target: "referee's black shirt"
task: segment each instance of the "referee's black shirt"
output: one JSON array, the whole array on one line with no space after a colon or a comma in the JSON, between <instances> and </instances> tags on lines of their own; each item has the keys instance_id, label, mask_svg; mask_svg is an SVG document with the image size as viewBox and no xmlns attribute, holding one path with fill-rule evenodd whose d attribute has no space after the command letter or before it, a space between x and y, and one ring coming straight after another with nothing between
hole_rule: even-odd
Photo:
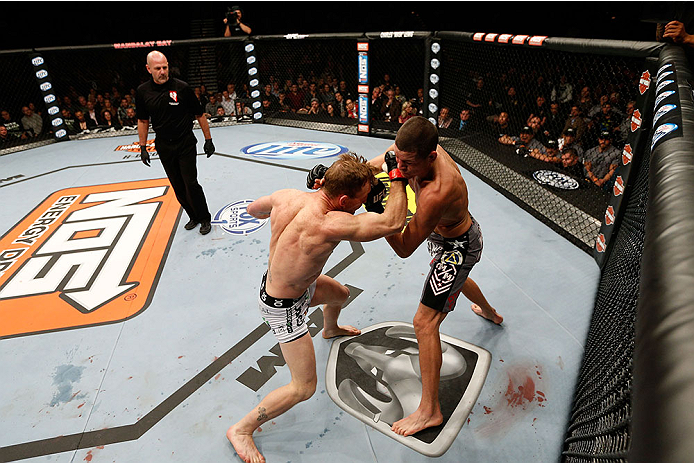
<instances>
[{"instance_id":1,"label":"referee's black shirt","mask_svg":"<svg viewBox=\"0 0 694 463\"><path fill-rule=\"evenodd\" d=\"M203 113L203 109L190 86L184 81L170 77L168 81L162 85L156 84L152 79L138 86L136 96L136 107L137 119L142 120L151 119L152 126L158 137L175 140L192 132L193 124L193 116L200 117Z\"/></svg>"}]
</instances>

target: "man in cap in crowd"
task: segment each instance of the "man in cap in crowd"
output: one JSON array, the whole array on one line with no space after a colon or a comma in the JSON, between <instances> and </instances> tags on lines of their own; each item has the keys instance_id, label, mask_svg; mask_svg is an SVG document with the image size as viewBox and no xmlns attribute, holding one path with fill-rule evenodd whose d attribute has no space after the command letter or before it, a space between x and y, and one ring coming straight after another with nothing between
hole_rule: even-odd
<instances>
[{"instance_id":1,"label":"man in cap in crowd","mask_svg":"<svg viewBox=\"0 0 694 463\"><path fill-rule=\"evenodd\" d=\"M612 140L611 133L607 131L602 131L598 137L598 145L585 152L584 164L587 178L597 186L602 187L610 181L620 161L620 152L616 147L612 146Z\"/></svg>"}]
</instances>

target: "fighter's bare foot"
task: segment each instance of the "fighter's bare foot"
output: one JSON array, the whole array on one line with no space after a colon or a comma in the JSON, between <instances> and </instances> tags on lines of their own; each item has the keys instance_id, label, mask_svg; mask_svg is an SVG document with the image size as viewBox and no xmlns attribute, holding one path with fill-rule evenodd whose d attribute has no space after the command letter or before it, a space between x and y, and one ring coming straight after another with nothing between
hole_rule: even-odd
<instances>
[{"instance_id":1,"label":"fighter's bare foot","mask_svg":"<svg viewBox=\"0 0 694 463\"><path fill-rule=\"evenodd\" d=\"M329 329L324 328L322 336L323 338L327 339L339 336L355 336L361 334L360 330L352 326L348 325L344 325L342 326L338 325L337 327Z\"/></svg>"},{"instance_id":2,"label":"fighter's bare foot","mask_svg":"<svg viewBox=\"0 0 694 463\"><path fill-rule=\"evenodd\" d=\"M226 434L229 441L230 441L238 455L245 463L265 463L266 460L258 450L252 438L252 434L241 433L235 426L230 427Z\"/></svg>"},{"instance_id":3,"label":"fighter's bare foot","mask_svg":"<svg viewBox=\"0 0 694 463\"><path fill-rule=\"evenodd\" d=\"M493 308L490 314L485 311L478 305L473 303L471 306L471 310L476 314L486 319L491 321L496 324L501 324L503 321L503 317L498 314Z\"/></svg>"},{"instance_id":4,"label":"fighter's bare foot","mask_svg":"<svg viewBox=\"0 0 694 463\"><path fill-rule=\"evenodd\" d=\"M442 424L443 420L443 417L440 411L432 415L423 413L418 410L410 415L394 423L391 430L399 435L408 436L412 435L424 429Z\"/></svg>"}]
</instances>

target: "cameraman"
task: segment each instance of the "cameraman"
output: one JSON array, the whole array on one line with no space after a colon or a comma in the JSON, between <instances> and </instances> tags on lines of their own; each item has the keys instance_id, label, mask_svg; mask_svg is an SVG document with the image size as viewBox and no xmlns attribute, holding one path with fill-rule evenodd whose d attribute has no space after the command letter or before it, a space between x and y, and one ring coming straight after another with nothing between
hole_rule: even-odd
<instances>
[{"instance_id":1,"label":"cameraman","mask_svg":"<svg viewBox=\"0 0 694 463\"><path fill-rule=\"evenodd\" d=\"M225 28L224 37L228 37L236 35L240 35L244 34L249 35L251 34L251 28L247 25L241 22L242 12L239 6L233 6L229 8L223 21L226 25Z\"/></svg>"}]
</instances>

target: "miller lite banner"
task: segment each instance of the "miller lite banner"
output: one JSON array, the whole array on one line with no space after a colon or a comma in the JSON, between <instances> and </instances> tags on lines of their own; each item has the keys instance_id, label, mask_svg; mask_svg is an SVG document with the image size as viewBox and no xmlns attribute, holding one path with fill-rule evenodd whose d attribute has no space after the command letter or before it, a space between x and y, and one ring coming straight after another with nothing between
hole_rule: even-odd
<instances>
[{"instance_id":1,"label":"miller lite banner","mask_svg":"<svg viewBox=\"0 0 694 463\"><path fill-rule=\"evenodd\" d=\"M61 116L59 106L59 102L57 98L43 57L39 55L32 55L31 62L40 90L50 118L50 124L56 140L68 140L67 128L64 121Z\"/></svg>"},{"instance_id":2,"label":"miller lite banner","mask_svg":"<svg viewBox=\"0 0 694 463\"><path fill-rule=\"evenodd\" d=\"M370 133L370 124L369 109L370 105L369 82L369 67L368 58L369 42L357 42L358 60L358 104L357 108L358 112L358 134L367 135Z\"/></svg>"},{"instance_id":3,"label":"miller lite banner","mask_svg":"<svg viewBox=\"0 0 694 463\"><path fill-rule=\"evenodd\" d=\"M648 68L642 70L637 86L637 96L635 108L630 120L630 130L620 158L620 162L609 183L604 187L609 189L610 194L600 230L593 249L593 255L598 265L602 268L607 260L611 248L612 238L619 227L624 210L623 204L629 197L629 188L638 171L638 167L645 151L649 148L648 137L652 119L654 102L657 94L655 82L657 69L655 63L647 63Z\"/></svg>"}]
</instances>

